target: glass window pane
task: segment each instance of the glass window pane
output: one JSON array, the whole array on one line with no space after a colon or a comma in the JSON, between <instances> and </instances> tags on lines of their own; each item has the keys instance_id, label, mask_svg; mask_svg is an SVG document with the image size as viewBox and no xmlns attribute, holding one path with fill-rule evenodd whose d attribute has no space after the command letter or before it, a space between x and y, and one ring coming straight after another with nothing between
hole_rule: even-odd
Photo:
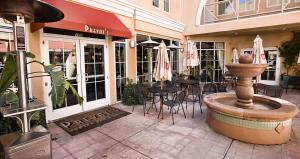
<instances>
[{"instance_id":1,"label":"glass window pane","mask_svg":"<svg viewBox=\"0 0 300 159\"><path fill-rule=\"evenodd\" d=\"M105 82L96 82L97 97L97 99L101 99L106 97L106 94L105 91L106 93L105 88Z\"/></svg>"},{"instance_id":2,"label":"glass window pane","mask_svg":"<svg viewBox=\"0 0 300 159\"><path fill-rule=\"evenodd\" d=\"M214 43L212 42L201 42L201 49L214 49Z\"/></svg>"},{"instance_id":3,"label":"glass window pane","mask_svg":"<svg viewBox=\"0 0 300 159\"><path fill-rule=\"evenodd\" d=\"M96 75L104 75L105 74L104 70L106 69L104 67L106 66L103 64L96 64L95 67L96 71Z\"/></svg>"},{"instance_id":4,"label":"glass window pane","mask_svg":"<svg viewBox=\"0 0 300 159\"><path fill-rule=\"evenodd\" d=\"M93 80L94 78L88 80L93 82L89 83L86 83L86 93L87 97L86 98L87 102L96 100L95 87L95 83L93 81L95 80Z\"/></svg>"}]
</instances>

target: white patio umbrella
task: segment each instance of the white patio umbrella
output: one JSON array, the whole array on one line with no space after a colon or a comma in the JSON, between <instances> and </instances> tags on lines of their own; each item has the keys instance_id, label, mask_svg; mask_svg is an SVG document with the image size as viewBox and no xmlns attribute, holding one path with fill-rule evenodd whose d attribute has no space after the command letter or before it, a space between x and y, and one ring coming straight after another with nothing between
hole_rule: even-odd
<instances>
[{"instance_id":1,"label":"white patio umbrella","mask_svg":"<svg viewBox=\"0 0 300 159\"><path fill-rule=\"evenodd\" d=\"M153 73L154 77L156 81L161 81L161 89L163 86L163 81L167 80L171 81L172 77L171 69L166 46L164 42L161 42L159 46L159 48L157 56L157 60Z\"/></svg>"},{"instance_id":2,"label":"white patio umbrella","mask_svg":"<svg viewBox=\"0 0 300 159\"><path fill-rule=\"evenodd\" d=\"M259 36L260 35L257 35L254 41L253 49L253 53L254 57L253 64L267 64L267 62L265 56L263 47L262 40ZM256 85L259 81L259 77L260 75L256 77Z\"/></svg>"},{"instance_id":3,"label":"white patio umbrella","mask_svg":"<svg viewBox=\"0 0 300 159\"><path fill-rule=\"evenodd\" d=\"M196 45L195 46L194 42L190 41L188 41L187 46L187 50L184 55L183 62L183 66L190 66L192 67L197 66L199 65L199 61Z\"/></svg>"},{"instance_id":4,"label":"white patio umbrella","mask_svg":"<svg viewBox=\"0 0 300 159\"><path fill-rule=\"evenodd\" d=\"M235 48L234 47L232 54L232 63L235 64L239 63L238 60L239 62L238 50Z\"/></svg>"},{"instance_id":5,"label":"white patio umbrella","mask_svg":"<svg viewBox=\"0 0 300 159\"><path fill-rule=\"evenodd\" d=\"M183 59L183 66L186 66L187 68L192 67L198 66L199 64L199 60L196 46L193 41L188 41L187 46L187 50L184 54Z\"/></svg>"},{"instance_id":6,"label":"white patio umbrella","mask_svg":"<svg viewBox=\"0 0 300 159\"><path fill-rule=\"evenodd\" d=\"M259 36L260 35L257 35L254 41L253 49L253 53L254 57L253 64L267 64L267 62L265 56L263 47L262 40Z\"/></svg>"}]
</instances>

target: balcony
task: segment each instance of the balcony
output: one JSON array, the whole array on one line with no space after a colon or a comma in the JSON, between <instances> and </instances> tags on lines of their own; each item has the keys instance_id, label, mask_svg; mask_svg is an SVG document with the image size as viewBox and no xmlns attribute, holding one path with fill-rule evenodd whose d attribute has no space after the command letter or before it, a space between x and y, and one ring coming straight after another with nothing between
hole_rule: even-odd
<instances>
[{"instance_id":1,"label":"balcony","mask_svg":"<svg viewBox=\"0 0 300 159\"><path fill-rule=\"evenodd\" d=\"M269 15L274 14L278 14L295 11L300 9L300 0L227 0L215 2L208 0L207 4L204 7L202 14L201 21L201 25L205 24L222 22L227 21L237 20L245 18L255 17Z\"/></svg>"}]
</instances>

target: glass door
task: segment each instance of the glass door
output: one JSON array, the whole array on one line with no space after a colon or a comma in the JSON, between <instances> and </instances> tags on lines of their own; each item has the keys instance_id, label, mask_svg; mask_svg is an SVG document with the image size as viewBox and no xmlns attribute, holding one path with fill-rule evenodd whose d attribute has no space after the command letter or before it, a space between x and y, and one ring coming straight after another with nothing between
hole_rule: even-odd
<instances>
[{"instance_id":1,"label":"glass door","mask_svg":"<svg viewBox=\"0 0 300 159\"><path fill-rule=\"evenodd\" d=\"M124 88L124 87L126 83L126 76L127 78L126 71L126 43L124 42L115 42L115 53L116 77L116 87L117 101L121 101L122 99Z\"/></svg>"},{"instance_id":2,"label":"glass door","mask_svg":"<svg viewBox=\"0 0 300 159\"><path fill-rule=\"evenodd\" d=\"M105 44L101 42L89 41L80 41L81 51L81 56L82 86L82 90L84 101L84 110L89 110L97 108L101 106L107 105L109 104L108 99L108 86L107 88L108 80L108 66L105 61L108 61L106 51Z\"/></svg>"},{"instance_id":3,"label":"glass door","mask_svg":"<svg viewBox=\"0 0 300 159\"><path fill-rule=\"evenodd\" d=\"M43 61L46 65L51 64L56 64L58 67L59 65L64 72L65 79L70 82L80 95L82 95L81 91L80 70L80 61L79 42L75 40L68 39L54 38L45 38L43 44L44 45L43 49L43 59L46 59ZM51 90L51 81L49 77L44 77L43 81L45 86L44 93L44 100L48 107L46 110L46 116L47 120L53 120L74 114L82 112L82 107L77 103L76 99L71 92L66 92L66 95L64 103L61 106L53 105L52 104L50 96L48 95Z\"/></svg>"},{"instance_id":4,"label":"glass door","mask_svg":"<svg viewBox=\"0 0 300 159\"><path fill-rule=\"evenodd\" d=\"M276 49L265 49L265 54L267 61L268 65L269 65L266 69L261 75L261 83L267 84L270 85L277 85L279 84L280 74L280 68L279 55L279 51Z\"/></svg>"}]
</instances>

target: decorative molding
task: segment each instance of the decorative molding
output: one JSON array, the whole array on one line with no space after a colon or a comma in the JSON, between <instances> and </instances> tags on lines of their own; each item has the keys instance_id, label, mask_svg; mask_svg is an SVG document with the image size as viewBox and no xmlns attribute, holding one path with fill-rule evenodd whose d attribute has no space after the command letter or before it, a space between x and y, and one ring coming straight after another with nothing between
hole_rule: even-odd
<instances>
[{"instance_id":1,"label":"decorative molding","mask_svg":"<svg viewBox=\"0 0 300 159\"><path fill-rule=\"evenodd\" d=\"M175 31L182 32L184 31L185 25L182 23L166 17L162 17L161 15L153 14L153 13L133 4L129 4L128 0L72 0L74 1L81 4L99 9L104 10L118 14L132 18L136 18L136 20L138 20L146 22L166 28L170 29Z\"/></svg>"}]
</instances>

